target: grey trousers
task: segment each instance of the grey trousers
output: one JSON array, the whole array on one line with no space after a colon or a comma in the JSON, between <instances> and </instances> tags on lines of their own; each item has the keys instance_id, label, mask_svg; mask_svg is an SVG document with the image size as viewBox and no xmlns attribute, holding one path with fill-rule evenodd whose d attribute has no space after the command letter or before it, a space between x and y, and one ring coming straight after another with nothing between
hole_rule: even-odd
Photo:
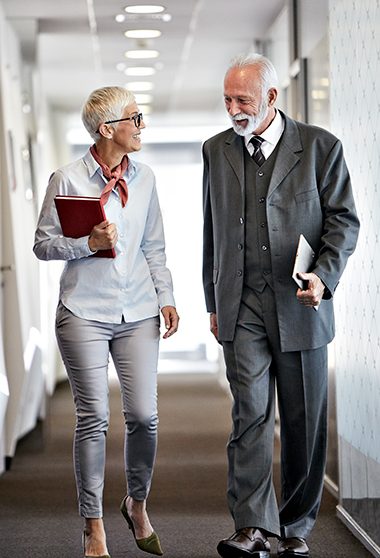
<instances>
[{"instance_id":1,"label":"grey trousers","mask_svg":"<svg viewBox=\"0 0 380 558\"><path fill-rule=\"evenodd\" d=\"M260 294L248 288L244 289L234 341L223 343L227 374L234 401L232 410L233 428L228 445L229 474L228 479L228 503L236 528L251 527L262 528L268 535L286 537L307 537L314 525L319 508L322 492L326 457L327 435L327 347L301 352L281 352L274 295L268 286ZM281 491L278 504L272 478L275 408L275 387L276 385L281 428Z\"/></svg>"},{"instance_id":2,"label":"grey trousers","mask_svg":"<svg viewBox=\"0 0 380 558\"><path fill-rule=\"evenodd\" d=\"M74 466L80 515L87 518L98 518L103 516L103 496L106 442L106 436L109 424L108 379L107 374L110 353L119 378L125 422L125 468L128 494L137 500L144 500L149 493L157 447L157 369L159 338L159 316L132 323L109 324L78 318L60 303L56 315L56 333L59 349L68 374L76 410L76 424L74 438Z\"/></svg>"}]
</instances>

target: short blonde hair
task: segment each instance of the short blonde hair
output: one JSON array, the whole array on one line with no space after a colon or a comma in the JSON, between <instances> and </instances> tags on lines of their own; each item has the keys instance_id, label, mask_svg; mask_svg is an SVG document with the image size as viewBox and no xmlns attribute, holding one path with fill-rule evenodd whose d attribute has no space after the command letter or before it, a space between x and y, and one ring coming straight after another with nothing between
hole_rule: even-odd
<instances>
[{"instance_id":1,"label":"short blonde hair","mask_svg":"<svg viewBox=\"0 0 380 558\"><path fill-rule=\"evenodd\" d=\"M136 101L132 92L122 87L116 86L110 86L108 87L100 88L93 91L89 96L82 109L82 122L92 138L96 141L100 136L98 130L100 125L105 122L111 120L116 120L122 117L124 108Z\"/></svg>"}]
</instances>

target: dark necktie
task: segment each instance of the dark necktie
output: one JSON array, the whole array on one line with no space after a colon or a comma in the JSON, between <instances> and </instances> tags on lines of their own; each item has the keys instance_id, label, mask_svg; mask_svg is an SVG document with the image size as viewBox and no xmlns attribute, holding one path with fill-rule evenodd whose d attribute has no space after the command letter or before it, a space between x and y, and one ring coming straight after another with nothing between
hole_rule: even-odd
<instances>
[{"instance_id":1,"label":"dark necktie","mask_svg":"<svg viewBox=\"0 0 380 558\"><path fill-rule=\"evenodd\" d=\"M253 136L250 141L253 146L254 150L252 156L253 159L260 167L266 160L261 150L261 144L263 143L264 139L259 136Z\"/></svg>"}]
</instances>

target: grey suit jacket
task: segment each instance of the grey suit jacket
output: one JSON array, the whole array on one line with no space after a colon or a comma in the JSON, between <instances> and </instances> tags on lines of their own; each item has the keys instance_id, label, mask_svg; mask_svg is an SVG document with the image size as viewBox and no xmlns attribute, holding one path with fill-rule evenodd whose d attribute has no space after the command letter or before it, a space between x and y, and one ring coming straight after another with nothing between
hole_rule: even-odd
<instances>
[{"instance_id":1,"label":"grey suit jacket","mask_svg":"<svg viewBox=\"0 0 380 558\"><path fill-rule=\"evenodd\" d=\"M349 174L344 160L341 142L327 130L295 121L282 114L285 120L285 128L279 145L277 156L266 199L266 207L274 290L282 351L313 349L328 344L334 338L334 321L332 297L350 255L355 250L359 229ZM244 257L245 225L244 141L230 129L207 140L203 146L204 174L204 234L203 279L207 311L217 313L219 341L231 341L234 335L244 281ZM317 255L313 272L319 276L326 286L324 298L317 312L300 304L296 297L297 286L291 276L298 240L301 233L305 236Z\"/></svg>"}]
</instances>

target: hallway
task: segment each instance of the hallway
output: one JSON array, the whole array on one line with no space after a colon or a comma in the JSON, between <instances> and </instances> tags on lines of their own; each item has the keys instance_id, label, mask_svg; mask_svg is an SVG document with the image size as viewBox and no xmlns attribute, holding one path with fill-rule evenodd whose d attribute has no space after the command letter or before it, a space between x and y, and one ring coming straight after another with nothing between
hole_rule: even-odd
<instances>
[{"instance_id":1,"label":"hallway","mask_svg":"<svg viewBox=\"0 0 380 558\"><path fill-rule=\"evenodd\" d=\"M230 400L216 382L215 376L206 374L180 375L162 373L159 377L160 432L156 471L149 503L150 517L161 538L166 556L173 558L211 558L217 556L215 548L218 541L232 532L232 523L225 504L226 463L225 447L230 425ZM81 556L81 520L76 516L75 493L71 459L72 429L74 421L71 396L67 383L61 383L51 400L47 421L20 442L10 471L0 477L0 557L5 558L72 558ZM111 424L108 439L108 452L105 495L105 521L112 558L145 556L137 548L118 509L119 503L124 493L124 482L122 466L123 425L120 410L118 385L112 381L110 386L111 408ZM329 493L325 492L317 526L310 540L312 558L367 558L371 556L335 516L335 501ZM271 556L276 556L274 543Z\"/></svg>"}]
</instances>

